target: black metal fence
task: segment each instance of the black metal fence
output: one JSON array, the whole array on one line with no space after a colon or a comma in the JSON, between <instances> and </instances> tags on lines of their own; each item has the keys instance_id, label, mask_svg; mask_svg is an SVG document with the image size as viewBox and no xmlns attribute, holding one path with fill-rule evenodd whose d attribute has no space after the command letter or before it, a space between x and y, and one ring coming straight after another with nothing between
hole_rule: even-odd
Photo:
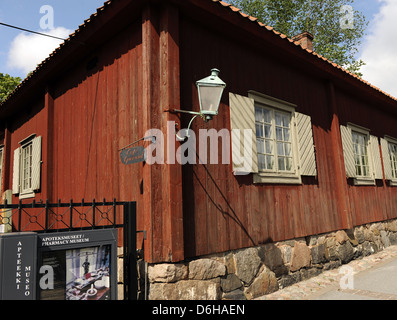
<instances>
[{"instance_id":1,"label":"black metal fence","mask_svg":"<svg viewBox=\"0 0 397 320\"><path fill-rule=\"evenodd\" d=\"M42 233L111 228L122 228L123 241L124 293L124 299L133 300L137 299L137 281L136 224L136 202L130 202L104 201L99 202L94 200L88 203L83 200L80 202L71 201L63 204L60 200L56 203L42 202L22 203L22 200L17 204L0 203L0 225L2 225L6 232L33 232Z\"/></svg>"},{"instance_id":2,"label":"black metal fence","mask_svg":"<svg viewBox=\"0 0 397 320\"><path fill-rule=\"evenodd\" d=\"M0 224L2 224L7 228L12 228L12 232L19 232L32 231L40 233L43 232L51 232L73 230L104 228L119 228L124 227L124 221L123 210L125 202L117 202L116 200L109 202L105 200L98 202L94 200L88 203L83 200L77 203L72 200L66 204L59 201L57 203L41 202L33 202L28 204L20 202L17 204L9 204L6 202L0 205L2 212L0 219Z\"/></svg>"}]
</instances>

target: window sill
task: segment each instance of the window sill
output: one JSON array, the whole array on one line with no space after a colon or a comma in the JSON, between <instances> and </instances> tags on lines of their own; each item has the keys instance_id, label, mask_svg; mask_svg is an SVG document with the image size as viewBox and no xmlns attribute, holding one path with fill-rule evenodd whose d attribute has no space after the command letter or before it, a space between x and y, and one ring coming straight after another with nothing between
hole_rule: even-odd
<instances>
[{"instance_id":1,"label":"window sill","mask_svg":"<svg viewBox=\"0 0 397 320\"><path fill-rule=\"evenodd\" d=\"M395 180L388 180L389 184L389 186L397 186L397 179L393 179Z\"/></svg>"},{"instance_id":2,"label":"window sill","mask_svg":"<svg viewBox=\"0 0 397 320\"><path fill-rule=\"evenodd\" d=\"M277 184L293 184L298 185L302 184L302 181L300 176L292 175L281 175L265 173L258 173L253 175L253 180L254 184L262 183Z\"/></svg>"},{"instance_id":3,"label":"window sill","mask_svg":"<svg viewBox=\"0 0 397 320\"><path fill-rule=\"evenodd\" d=\"M376 179L366 178L354 178L353 181L354 181L354 185L361 186L372 186L376 185L375 180Z\"/></svg>"},{"instance_id":4,"label":"window sill","mask_svg":"<svg viewBox=\"0 0 397 320\"><path fill-rule=\"evenodd\" d=\"M33 192L28 192L22 193L19 195L19 199L26 199L33 198L35 197L35 193L32 191Z\"/></svg>"}]
</instances>

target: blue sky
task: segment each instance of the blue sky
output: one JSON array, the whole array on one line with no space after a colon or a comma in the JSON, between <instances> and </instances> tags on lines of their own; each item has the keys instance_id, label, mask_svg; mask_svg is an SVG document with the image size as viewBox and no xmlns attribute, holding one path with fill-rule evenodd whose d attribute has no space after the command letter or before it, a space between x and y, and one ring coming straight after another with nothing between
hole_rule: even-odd
<instances>
[{"instance_id":1,"label":"blue sky","mask_svg":"<svg viewBox=\"0 0 397 320\"><path fill-rule=\"evenodd\" d=\"M363 69L364 79L397 97L397 89L394 85L394 74L397 74L397 63L395 58L397 54L397 43L395 39L394 32L397 28L397 0L354 0L353 9L363 12L370 24L367 30L368 35L363 41L358 57L363 59L367 64ZM0 22L40 32L46 32L62 38L67 38L70 33L77 29L79 25L100 7L104 4L104 0L0 0ZM29 34L0 25L0 73L7 73L13 76L18 76L22 78L59 45L59 41ZM48 17L49 11L39 12L43 6L50 6L53 10L53 28L48 28L50 20L44 20ZM47 23L47 28L43 29L43 21Z\"/></svg>"},{"instance_id":2,"label":"blue sky","mask_svg":"<svg viewBox=\"0 0 397 320\"><path fill-rule=\"evenodd\" d=\"M77 29L79 25L100 7L104 4L104 0L9 0L0 0L0 22L39 32L49 32L49 29L43 30L40 25L42 19L48 22L47 17L48 11L39 12L42 6L48 5L53 8L54 17L53 21L54 35L67 38L70 33ZM27 73L26 69L15 66L10 67L10 52L12 44L15 38L24 32L0 26L0 73L7 73L13 76L25 77ZM38 48L43 46L41 41L46 41L50 40L50 51L59 45L59 41L55 40L53 41L48 38L38 36L29 40L36 41ZM20 39L20 42L26 41L30 39ZM21 45L21 51L25 48ZM21 59L25 58L22 55Z\"/></svg>"}]
</instances>

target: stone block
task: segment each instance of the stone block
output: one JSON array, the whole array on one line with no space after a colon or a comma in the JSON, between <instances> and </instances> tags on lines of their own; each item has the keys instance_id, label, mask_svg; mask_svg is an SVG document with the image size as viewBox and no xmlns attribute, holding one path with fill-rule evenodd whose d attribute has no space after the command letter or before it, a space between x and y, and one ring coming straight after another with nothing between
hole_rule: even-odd
<instances>
[{"instance_id":1,"label":"stone block","mask_svg":"<svg viewBox=\"0 0 397 320\"><path fill-rule=\"evenodd\" d=\"M392 220L394 221L389 221L387 224L387 228L388 230L393 232L397 232L397 220Z\"/></svg>"},{"instance_id":2,"label":"stone block","mask_svg":"<svg viewBox=\"0 0 397 320\"><path fill-rule=\"evenodd\" d=\"M325 244L321 244L316 246L315 246L310 249L311 251L312 264L317 264L322 263L327 261L325 254L326 248Z\"/></svg>"},{"instance_id":3,"label":"stone block","mask_svg":"<svg viewBox=\"0 0 397 320\"><path fill-rule=\"evenodd\" d=\"M247 285L251 284L252 281L256 275L259 269L261 264L261 260L258 254L258 250L254 248L247 248L249 249L244 249L237 252L234 257L236 266L236 275Z\"/></svg>"},{"instance_id":4,"label":"stone block","mask_svg":"<svg viewBox=\"0 0 397 320\"><path fill-rule=\"evenodd\" d=\"M209 280L205 281L193 280L185 280L175 283L150 283L149 300L220 300L222 296L220 288L220 282L213 281Z\"/></svg>"},{"instance_id":5,"label":"stone block","mask_svg":"<svg viewBox=\"0 0 397 320\"><path fill-rule=\"evenodd\" d=\"M353 247L349 241L346 242L340 245L339 246L337 250L339 259L343 262L341 263L347 263L353 259L354 253Z\"/></svg>"},{"instance_id":6,"label":"stone block","mask_svg":"<svg viewBox=\"0 0 397 320\"><path fill-rule=\"evenodd\" d=\"M245 295L243 291L239 289L229 292L223 294L222 299L223 300L247 300Z\"/></svg>"},{"instance_id":7,"label":"stone block","mask_svg":"<svg viewBox=\"0 0 397 320\"><path fill-rule=\"evenodd\" d=\"M282 245L284 246L280 246L279 248L281 252L282 257L284 265L289 265L290 263L292 252L292 247L288 245Z\"/></svg>"},{"instance_id":8,"label":"stone block","mask_svg":"<svg viewBox=\"0 0 397 320\"><path fill-rule=\"evenodd\" d=\"M236 273L236 268L235 264L234 255L233 253L228 253L224 258L225 265L226 269L226 272L229 274Z\"/></svg>"},{"instance_id":9,"label":"stone block","mask_svg":"<svg viewBox=\"0 0 397 320\"><path fill-rule=\"evenodd\" d=\"M226 269L225 265L215 260L209 259L199 259L189 263L189 273L188 278L194 280L206 280L211 279L222 276L226 275Z\"/></svg>"},{"instance_id":10,"label":"stone block","mask_svg":"<svg viewBox=\"0 0 397 320\"><path fill-rule=\"evenodd\" d=\"M360 227L355 228L354 233L353 231L354 236L357 240L359 244L363 243L365 240L364 232L363 227L360 226Z\"/></svg>"},{"instance_id":11,"label":"stone block","mask_svg":"<svg viewBox=\"0 0 397 320\"><path fill-rule=\"evenodd\" d=\"M290 270L291 272L296 271L304 267L306 267L310 266L311 260L311 253L309 247L305 244L300 242L296 242L294 247L292 251Z\"/></svg>"},{"instance_id":12,"label":"stone block","mask_svg":"<svg viewBox=\"0 0 397 320\"><path fill-rule=\"evenodd\" d=\"M239 278L234 274L228 274L226 277L221 279L221 288L223 292L229 292L233 291L242 287L242 284Z\"/></svg>"},{"instance_id":13,"label":"stone block","mask_svg":"<svg viewBox=\"0 0 397 320\"><path fill-rule=\"evenodd\" d=\"M380 233L381 240L383 244L384 247L389 247L391 245L389 237L387 232L383 230L381 230Z\"/></svg>"},{"instance_id":14,"label":"stone block","mask_svg":"<svg viewBox=\"0 0 397 320\"><path fill-rule=\"evenodd\" d=\"M393 232L390 232L389 237L391 245L397 245L397 233Z\"/></svg>"},{"instance_id":15,"label":"stone block","mask_svg":"<svg viewBox=\"0 0 397 320\"><path fill-rule=\"evenodd\" d=\"M309 279L318 275L322 273L322 269L314 268L304 268L300 270L301 277L301 281L303 281Z\"/></svg>"},{"instance_id":16,"label":"stone block","mask_svg":"<svg viewBox=\"0 0 397 320\"><path fill-rule=\"evenodd\" d=\"M169 283L187 279L188 271L187 267L183 264L156 264L158 265L149 266L148 271L148 277L150 282L160 282Z\"/></svg>"},{"instance_id":17,"label":"stone block","mask_svg":"<svg viewBox=\"0 0 397 320\"><path fill-rule=\"evenodd\" d=\"M266 294L269 294L278 290L278 285L276 277L274 273L269 269L265 267L261 273L255 279L249 287L245 289L245 294L248 300L250 300Z\"/></svg>"},{"instance_id":18,"label":"stone block","mask_svg":"<svg viewBox=\"0 0 397 320\"><path fill-rule=\"evenodd\" d=\"M337 248L336 246L334 247L327 247L326 250L326 257L328 261L330 261L337 260L338 258Z\"/></svg>"},{"instance_id":19,"label":"stone block","mask_svg":"<svg viewBox=\"0 0 397 320\"><path fill-rule=\"evenodd\" d=\"M282 253L279 247L278 247L273 244L267 244L263 246L262 246L258 252L264 263L269 269L273 271L277 269L284 264L282 256Z\"/></svg>"},{"instance_id":20,"label":"stone block","mask_svg":"<svg viewBox=\"0 0 397 320\"><path fill-rule=\"evenodd\" d=\"M378 252L378 248L376 244L374 242L366 241L363 244L363 255L366 256L373 254L377 252Z\"/></svg>"},{"instance_id":21,"label":"stone block","mask_svg":"<svg viewBox=\"0 0 397 320\"><path fill-rule=\"evenodd\" d=\"M336 241L340 244L342 244L349 240L349 238L345 231L344 230L340 230L335 233L335 237Z\"/></svg>"},{"instance_id":22,"label":"stone block","mask_svg":"<svg viewBox=\"0 0 397 320\"><path fill-rule=\"evenodd\" d=\"M290 286L300 281L301 281L301 275L299 271L297 272L291 273L287 275L284 275L278 280L278 284L280 289Z\"/></svg>"}]
</instances>

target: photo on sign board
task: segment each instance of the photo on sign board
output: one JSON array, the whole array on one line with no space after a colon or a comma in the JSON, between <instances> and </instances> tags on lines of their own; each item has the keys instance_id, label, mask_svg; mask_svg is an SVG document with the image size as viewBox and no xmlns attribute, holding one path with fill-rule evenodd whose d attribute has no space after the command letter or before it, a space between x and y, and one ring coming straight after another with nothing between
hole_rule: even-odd
<instances>
[{"instance_id":1,"label":"photo on sign board","mask_svg":"<svg viewBox=\"0 0 397 320\"><path fill-rule=\"evenodd\" d=\"M43 252L42 259L42 265L47 265L52 267L54 272L54 282L53 289L41 290L40 298L43 300L111 300L110 272L111 266L111 245L104 245L102 246L67 250L49 251Z\"/></svg>"}]
</instances>

